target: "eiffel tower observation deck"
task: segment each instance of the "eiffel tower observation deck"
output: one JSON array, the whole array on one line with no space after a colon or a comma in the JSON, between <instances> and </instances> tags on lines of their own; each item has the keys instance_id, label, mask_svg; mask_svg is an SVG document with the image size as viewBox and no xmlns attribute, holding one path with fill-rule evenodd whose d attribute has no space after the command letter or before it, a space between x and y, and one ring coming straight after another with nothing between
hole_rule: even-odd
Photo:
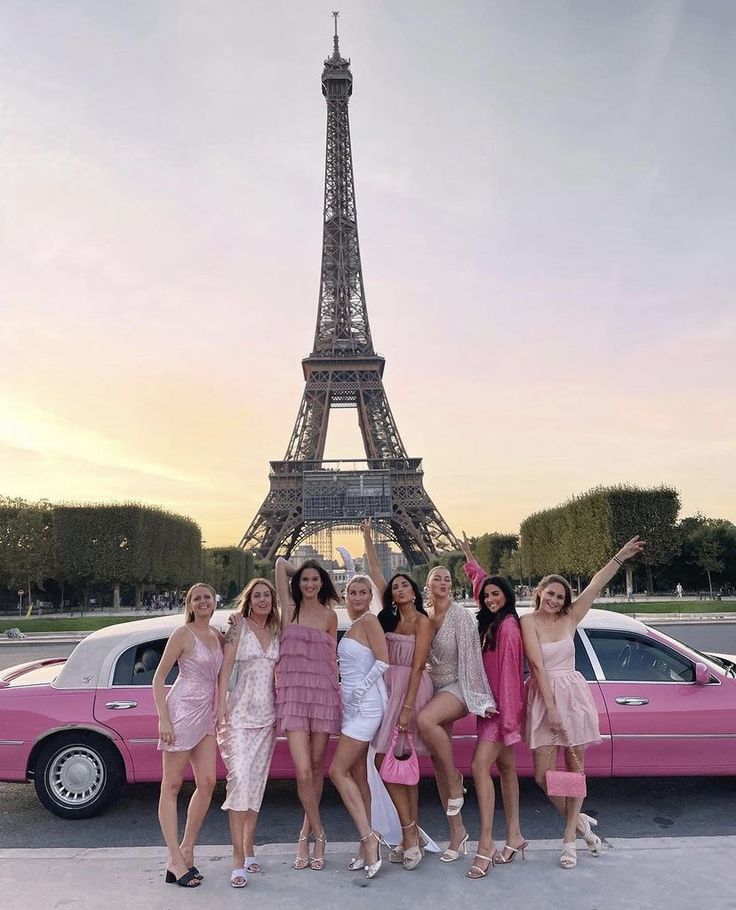
<instances>
[{"instance_id":1,"label":"eiffel tower observation deck","mask_svg":"<svg viewBox=\"0 0 736 910\"><path fill-rule=\"evenodd\" d=\"M422 459L408 457L383 387L385 360L374 351L366 304L359 243L348 106L354 84L349 61L340 55L336 12L333 53L325 62L321 82L327 108L326 154L322 257L317 320L312 353L301 362L306 386L284 459L270 462L270 491L239 545L267 559L290 554L300 542L329 528L357 529L364 519L371 516L375 530L399 546L410 566L425 563L445 549L460 549L458 541L423 488ZM332 408L355 408L366 457L349 462L324 460L329 417Z\"/></svg>"}]
</instances>

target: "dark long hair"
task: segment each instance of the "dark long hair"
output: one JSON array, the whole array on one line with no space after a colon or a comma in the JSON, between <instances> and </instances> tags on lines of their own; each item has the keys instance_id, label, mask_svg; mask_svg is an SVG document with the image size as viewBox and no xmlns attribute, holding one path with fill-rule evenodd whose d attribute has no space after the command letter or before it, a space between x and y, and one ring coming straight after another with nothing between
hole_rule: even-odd
<instances>
[{"instance_id":1,"label":"dark long hair","mask_svg":"<svg viewBox=\"0 0 736 910\"><path fill-rule=\"evenodd\" d=\"M485 578L479 590L478 600L480 608L476 614L482 651L495 650L498 630L501 624L507 617L511 616L520 624L518 615L515 606L515 593L509 580L503 576L497 575L492 575ZM503 607L494 613L486 605L485 587L492 583L502 591L505 601Z\"/></svg>"},{"instance_id":2,"label":"dark long hair","mask_svg":"<svg viewBox=\"0 0 736 910\"><path fill-rule=\"evenodd\" d=\"M399 623L399 612L393 603L391 590L394 580L400 577L406 579L412 587L414 595L414 605L418 612L428 616L423 604L423 598L420 590L414 579L405 573L399 572L392 576L388 582L382 597L383 607L377 617L382 627L384 632L393 632Z\"/></svg>"},{"instance_id":3,"label":"dark long hair","mask_svg":"<svg viewBox=\"0 0 736 910\"><path fill-rule=\"evenodd\" d=\"M305 569L314 569L320 574L321 586L317 596L319 602L323 605L327 605L331 602L339 602L339 596L327 571L315 559L307 559L298 569L290 581L290 587L295 606L291 620L293 622L298 622L300 609L303 597L300 587L301 575Z\"/></svg>"}]
</instances>

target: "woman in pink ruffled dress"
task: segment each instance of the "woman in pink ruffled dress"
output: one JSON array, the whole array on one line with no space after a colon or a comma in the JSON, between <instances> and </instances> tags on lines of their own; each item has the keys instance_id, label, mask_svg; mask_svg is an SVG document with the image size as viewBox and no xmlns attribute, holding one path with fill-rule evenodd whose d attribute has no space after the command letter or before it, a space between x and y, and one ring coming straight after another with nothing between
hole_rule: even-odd
<instances>
[{"instance_id":1,"label":"woman in pink ruffled dress","mask_svg":"<svg viewBox=\"0 0 736 910\"><path fill-rule=\"evenodd\" d=\"M527 691L526 741L534 753L536 782L546 792L546 772L556 767L559 747L563 747L568 771L583 771L585 746L600 742L600 735L597 711L587 682L575 668L574 634L577 627L592 606L595 599L627 559L639 554L646 543L635 536L596 574L582 593L574 600L569 583L559 575L549 575L541 580L534 593L534 612L522 616L521 625L525 652L531 673ZM583 800L579 798L549 796L551 801L565 819L560 865L565 869L573 869L577 862L575 838L580 831L592 855L600 855L601 839L590 830L598 821L580 811Z\"/></svg>"},{"instance_id":2,"label":"woman in pink ruffled dress","mask_svg":"<svg viewBox=\"0 0 736 910\"><path fill-rule=\"evenodd\" d=\"M336 651L337 617L334 607L340 599L327 572L314 560L307 560L297 570L286 559L278 558L275 569L276 588L282 613L282 634L279 661L276 668L276 704L278 733L286 735L296 774L298 795L305 813L293 866L297 870L309 868L318 871L324 869L326 840L319 810L324 781L324 757L330 734L341 733L341 705ZM314 850L310 857L308 838L314 838Z\"/></svg>"},{"instance_id":3,"label":"woman in pink ruffled dress","mask_svg":"<svg viewBox=\"0 0 736 910\"><path fill-rule=\"evenodd\" d=\"M484 668L499 712L491 717L477 717L478 738L472 761L472 768L480 817L480 833L475 860L466 874L471 880L485 877L492 865L512 863L518 851L523 857L527 844L520 830L519 787L513 745L521 741L524 721L524 687L523 646L519 620L515 607L515 592L506 577L490 574L478 564L464 535L463 548L467 561L464 567L480 609L477 614L478 632L480 637ZM492 833L496 789L490 772L495 763L499 773L507 828L506 844L500 852L495 849Z\"/></svg>"}]
</instances>

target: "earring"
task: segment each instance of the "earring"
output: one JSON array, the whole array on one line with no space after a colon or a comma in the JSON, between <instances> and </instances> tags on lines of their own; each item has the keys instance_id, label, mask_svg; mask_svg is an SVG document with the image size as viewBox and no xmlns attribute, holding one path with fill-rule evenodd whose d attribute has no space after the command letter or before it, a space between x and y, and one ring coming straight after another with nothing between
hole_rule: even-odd
<instances>
[{"instance_id":1,"label":"earring","mask_svg":"<svg viewBox=\"0 0 736 910\"><path fill-rule=\"evenodd\" d=\"M398 608L396 604L392 602L391 609L392 614L393 616L397 616L398 612Z\"/></svg>"}]
</instances>

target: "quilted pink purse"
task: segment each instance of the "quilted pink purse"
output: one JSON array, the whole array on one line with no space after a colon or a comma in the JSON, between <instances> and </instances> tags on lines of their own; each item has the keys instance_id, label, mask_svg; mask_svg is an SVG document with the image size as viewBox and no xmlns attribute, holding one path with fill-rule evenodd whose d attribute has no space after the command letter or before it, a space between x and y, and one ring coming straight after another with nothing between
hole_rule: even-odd
<instances>
[{"instance_id":1,"label":"quilted pink purse","mask_svg":"<svg viewBox=\"0 0 736 910\"><path fill-rule=\"evenodd\" d=\"M393 734L389 751L385 755L380 768L380 775L384 782L407 785L416 785L419 781L419 769L418 758L413 743L413 737L411 733L403 733L396 727Z\"/></svg>"},{"instance_id":2,"label":"quilted pink purse","mask_svg":"<svg viewBox=\"0 0 736 910\"><path fill-rule=\"evenodd\" d=\"M575 753L571 752L578 767L576 771L563 771L551 768L546 771L546 789L549 796L584 798L587 794L586 776Z\"/></svg>"}]
</instances>

